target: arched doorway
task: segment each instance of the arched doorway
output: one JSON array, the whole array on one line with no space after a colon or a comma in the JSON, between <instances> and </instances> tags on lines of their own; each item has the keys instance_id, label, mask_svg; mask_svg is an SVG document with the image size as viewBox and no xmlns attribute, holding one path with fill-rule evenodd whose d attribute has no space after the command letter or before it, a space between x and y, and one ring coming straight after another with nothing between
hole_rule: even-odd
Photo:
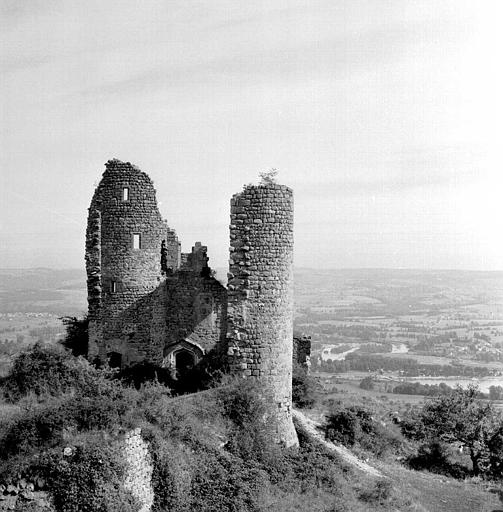
<instances>
[{"instance_id":1,"label":"arched doorway","mask_svg":"<svg viewBox=\"0 0 503 512\"><path fill-rule=\"evenodd\" d=\"M194 354L184 349L179 350L174 353L175 363L176 376L181 377L187 373L193 368L196 363Z\"/></svg>"},{"instance_id":2,"label":"arched doorway","mask_svg":"<svg viewBox=\"0 0 503 512\"><path fill-rule=\"evenodd\" d=\"M193 368L200 361L204 354L204 349L195 342L186 339L164 348L164 355L163 366L170 369L173 377L175 379L185 374Z\"/></svg>"}]
</instances>

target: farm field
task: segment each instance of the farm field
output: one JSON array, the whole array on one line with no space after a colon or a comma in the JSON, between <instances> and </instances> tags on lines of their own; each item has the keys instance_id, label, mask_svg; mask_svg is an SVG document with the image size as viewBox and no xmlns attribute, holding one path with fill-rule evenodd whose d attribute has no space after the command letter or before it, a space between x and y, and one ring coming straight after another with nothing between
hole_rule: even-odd
<instances>
[{"instance_id":1,"label":"farm field","mask_svg":"<svg viewBox=\"0 0 503 512\"><path fill-rule=\"evenodd\" d=\"M443 382L450 386L476 384L487 394L491 386L503 388L503 272L474 272L366 269L358 270L313 271L298 268L296 275L296 304L295 329L312 338L311 369L315 375L336 375L341 383L341 390L348 386L354 389L362 379L370 375L378 382L380 390L402 383L438 385Z\"/></svg>"}]
</instances>

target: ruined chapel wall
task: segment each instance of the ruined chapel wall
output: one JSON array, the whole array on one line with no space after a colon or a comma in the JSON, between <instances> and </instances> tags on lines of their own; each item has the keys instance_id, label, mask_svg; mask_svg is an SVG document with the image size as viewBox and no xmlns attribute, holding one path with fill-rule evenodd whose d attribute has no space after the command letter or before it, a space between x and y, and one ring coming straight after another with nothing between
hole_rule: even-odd
<instances>
[{"instance_id":1,"label":"ruined chapel wall","mask_svg":"<svg viewBox=\"0 0 503 512\"><path fill-rule=\"evenodd\" d=\"M203 349L206 353L225 341L226 331L227 291L216 279L203 277L182 271L166 280L166 316L165 321L167 329L165 338L167 347L183 340L188 340L195 343Z\"/></svg>"},{"instance_id":2,"label":"ruined chapel wall","mask_svg":"<svg viewBox=\"0 0 503 512\"><path fill-rule=\"evenodd\" d=\"M231 201L230 250L230 259L228 293L228 351L230 369L236 374L259 380L264 393L270 401L272 421L276 428L275 437L289 445L296 444L297 440L291 416L291 404L293 305L293 196L290 188L280 185L247 186L243 192L234 196Z\"/></svg>"}]
</instances>

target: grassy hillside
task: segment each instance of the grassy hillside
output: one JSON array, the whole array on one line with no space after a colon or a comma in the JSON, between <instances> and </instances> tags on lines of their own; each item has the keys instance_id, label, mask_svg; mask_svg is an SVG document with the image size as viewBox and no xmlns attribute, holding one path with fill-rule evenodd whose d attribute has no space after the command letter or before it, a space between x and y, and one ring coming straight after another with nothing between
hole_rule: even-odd
<instances>
[{"instance_id":1,"label":"grassy hillside","mask_svg":"<svg viewBox=\"0 0 503 512\"><path fill-rule=\"evenodd\" d=\"M358 456L376 466L383 476L369 475L329 449L297 423L300 448L287 449L272 443L265 404L252 382L226 378L216 387L189 395L174 396L168 388L156 382L143 384L139 389L127 385L115 374L94 368L84 361L55 348L37 346L22 355L2 384L4 398L0 411L0 491L20 510L49 510L47 503L56 511L139 511L138 496L127 485L128 463L123 451L126 433L140 429L142 441L148 444L149 479L153 497L152 511L254 511L332 511L489 511L498 509L498 496L487 489L497 485L471 479L463 483L448 478L407 470L395 459L398 452L408 449L401 437L380 427L377 420L372 419L372 432L380 432L369 446L362 437L354 447ZM37 508L26 508L35 494L44 496ZM138 467L135 473L146 474L143 467Z\"/></svg>"}]
</instances>

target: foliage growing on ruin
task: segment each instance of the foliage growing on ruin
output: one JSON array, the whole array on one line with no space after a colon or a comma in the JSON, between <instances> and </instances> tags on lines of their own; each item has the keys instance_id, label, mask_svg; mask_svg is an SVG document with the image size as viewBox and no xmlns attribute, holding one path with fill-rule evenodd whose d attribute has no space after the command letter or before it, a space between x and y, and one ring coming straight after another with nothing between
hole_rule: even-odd
<instances>
[{"instance_id":1,"label":"foliage growing on ruin","mask_svg":"<svg viewBox=\"0 0 503 512\"><path fill-rule=\"evenodd\" d=\"M275 184L277 183L277 179L278 171L276 168L271 168L267 171L259 173L260 183L260 185L270 185Z\"/></svg>"}]
</instances>

